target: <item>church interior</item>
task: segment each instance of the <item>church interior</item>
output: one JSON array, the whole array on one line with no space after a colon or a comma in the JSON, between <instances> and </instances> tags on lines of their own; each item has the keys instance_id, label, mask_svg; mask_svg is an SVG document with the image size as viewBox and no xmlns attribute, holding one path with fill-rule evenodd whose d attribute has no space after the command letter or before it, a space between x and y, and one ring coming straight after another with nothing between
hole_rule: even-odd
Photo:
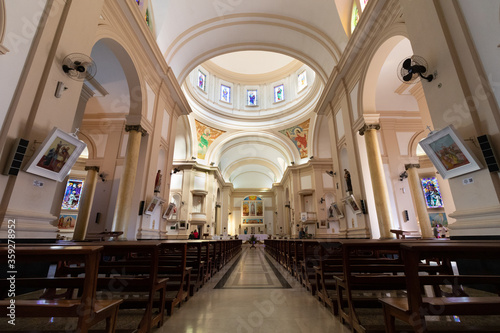
<instances>
[{"instance_id":1,"label":"church interior","mask_svg":"<svg viewBox=\"0 0 500 333\"><path fill-rule=\"evenodd\" d=\"M331 265L347 266L349 248L379 254L396 250L395 261L416 251L425 259L433 246L447 256L431 268L424 266L425 274L444 274L446 260L452 260L455 275L458 244L469 249L470 260L496 258L500 236L500 117L500 0L335 0L291 1L39 0L9 0L0 0L0 247L2 256L12 255L7 245L17 244L19 261L52 244L102 247L103 257L139 251L148 260L156 256L160 271L164 260L180 255L185 266L194 265L185 279L199 279L180 297L179 306L191 296L198 299L174 310L176 302L166 303L165 320L156 318L157 332L244 332L369 331L357 318L349 300L346 312L338 291L344 287L350 296L350 279L336 280L320 259L306 261L307 253L345 260ZM101 268L91 273L92 252L67 253L85 261L84 272L58 266L59 274L94 274L99 288ZM396 305L382 299L387 333L393 317L404 320ZM106 304L106 331L112 332L116 309L132 302ZM155 282L160 295L176 279ZM332 302L326 276L339 287ZM145 315L137 331L153 330ZM247 297L247 304L235 308L233 297ZM494 260L490 266L492 274L500 274L500 263ZM127 320L118 310L117 333ZM403 244L406 240L428 244L428 248ZM428 332L423 318L418 326L414 332ZM222 315L212 309L205 318L200 313L219 305ZM483 300L477 300L478 309L488 309ZM498 297L487 297L489 304L498 304ZM449 244L446 250L430 241ZM310 305L302 314L300 304ZM399 274L410 279L408 270ZM454 284L452 295L460 295Z\"/></svg>"}]
</instances>

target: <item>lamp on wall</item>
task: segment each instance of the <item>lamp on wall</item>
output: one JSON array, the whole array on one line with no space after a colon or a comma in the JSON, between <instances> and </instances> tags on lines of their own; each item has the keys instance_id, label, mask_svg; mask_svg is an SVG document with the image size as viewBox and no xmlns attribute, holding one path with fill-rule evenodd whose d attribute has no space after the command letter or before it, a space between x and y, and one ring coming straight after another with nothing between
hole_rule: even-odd
<instances>
[{"instance_id":1,"label":"lamp on wall","mask_svg":"<svg viewBox=\"0 0 500 333\"><path fill-rule=\"evenodd\" d=\"M176 168L175 167L171 173L171 175L177 173L181 171L180 169Z\"/></svg>"},{"instance_id":2,"label":"lamp on wall","mask_svg":"<svg viewBox=\"0 0 500 333\"><path fill-rule=\"evenodd\" d=\"M332 177L336 175L336 171L335 173L332 169L331 171L326 171L326 173Z\"/></svg>"},{"instance_id":3,"label":"lamp on wall","mask_svg":"<svg viewBox=\"0 0 500 333\"><path fill-rule=\"evenodd\" d=\"M320 198L320 204L324 203L325 201L325 199L324 198Z\"/></svg>"},{"instance_id":4,"label":"lamp on wall","mask_svg":"<svg viewBox=\"0 0 500 333\"><path fill-rule=\"evenodd\" d=\"M285 203L285 207L288 208L292 207L290 205L290 201L286 201Z\"/></svg>"}]
</instances>

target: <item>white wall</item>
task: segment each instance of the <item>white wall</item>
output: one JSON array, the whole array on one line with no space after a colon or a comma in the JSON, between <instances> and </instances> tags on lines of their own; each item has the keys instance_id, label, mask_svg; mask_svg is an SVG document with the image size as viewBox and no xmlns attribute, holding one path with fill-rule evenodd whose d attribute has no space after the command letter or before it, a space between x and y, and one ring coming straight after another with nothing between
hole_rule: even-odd
<instances>
[{"instance_id":1,"label":"white wall","mask_svg":"<svg viewBox=\"0 0 500 333\"><path fill-rule=\"evenodd\" d=\"M40 21L41 16L47 0L30 1L29 7L23 1L15 0L5 0L6 20L6 29L3 44L10 52L0 56L0 126L3 126L11 100L15 92L25 62L38 26Z\"/></svg>"}]
</instances>

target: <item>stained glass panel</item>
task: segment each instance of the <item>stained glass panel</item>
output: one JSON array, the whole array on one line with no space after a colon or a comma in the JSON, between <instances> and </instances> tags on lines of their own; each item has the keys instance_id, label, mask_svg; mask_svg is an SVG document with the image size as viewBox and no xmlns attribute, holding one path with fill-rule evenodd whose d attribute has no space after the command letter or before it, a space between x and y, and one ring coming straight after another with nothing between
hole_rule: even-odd
<instances>
[{"instance_id":1,"label":"stained glass panel","mask_svg":"<svg viewBox=\"0 0 500 333\"><path fill-rule=\"evenodd\" d=\"M206 75L200 71L198 71L198 86L201 90L205 91L206 87Z\"/></svg>"},{"instance_id":2,"label":"stained glass panel","mask_svg":"<svg viewBox=\"0 0 500 333\"><path fill-rule=\"evenodd\" d=\"M274 88L274 101L276 102L280 102L284 100L284 86L283 84L275 87Z\"/></svg>"},{"instance_id":3,"label":"stained glass panel","mask_svg":"<svg viewBox=\"0 0 500 333\"><path fill-rule=\"evenodd\" d=\"M368 2L368 0L361 0L360 3L361 7L361 11L363 11L366 6Z\"/></svg>"},{"instance_id":4,"label":"stained glass panel","mask_svg":"<svg viewBox=\"0 0 500 333\"><path fill-rule=\"evenodd\" d=\"M61 209L66 210L78 210L80 197L84 182L83 180L69 179L67 183L62 203Z\"/></svg>"},{"instance_id":5,"label":"stained glass panel","mask_svg":"<svg viewBox=\"0 0 500 333\"><path fill-rule=\"evenodd\" d=\"M353 32L356 27L358 23L360 18L359 11L358 7L356 3L354 3L351 20L351 33Z\"/></svg>"},{"instance_id":6,"label":"stained glass panel","mask_svg":"<svg viewBox=\"0 0 500 333\"><path fill-rule=\"evenodd\" d=\"M303 72L298 75L298 91L300 91L306 87L307 85L307 80L306 71L304 70Z\"/></svg>"},{"instance_id":7,"label":"stained glass panel","mask_svg":"<svg viewBox=\"0 0 500 333\"><path fill-rule=\"evenodd\" d=\"M220 100L227 103L230 103L231 93L231 88L227 86L223 85L221 85L221 89Z\"/></svg>"},{"instance_id":8,"label":"stained glass panel","mask_svg":"<svg viewBox=\"0 0 500 333\"><path fill-rule=\"evenodd\" d=\"M257 104L257 90L247 90L247 105L250 106L256 106Z\"/></svg>"},{"instance_id":9,"label":"stained glass panel","mask_svg":"<svg viewBox=\"0 0 500 333\"><path fill-rule=\"evenodd\" d=\"M434 176L429 178L423 178L421 181L425 199L426 201L427 208L443 208L443 203L437 180Z\"/></svg>"}]
</instances>

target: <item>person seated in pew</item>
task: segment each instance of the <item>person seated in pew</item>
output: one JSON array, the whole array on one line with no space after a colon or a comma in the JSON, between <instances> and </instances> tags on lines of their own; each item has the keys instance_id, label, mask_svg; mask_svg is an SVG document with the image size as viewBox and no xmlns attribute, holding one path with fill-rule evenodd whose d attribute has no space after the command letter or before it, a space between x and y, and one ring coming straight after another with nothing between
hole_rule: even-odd
<instances>
[{"instance_id":1,"label":"person seated in pew","mask_svg":"<svg viewBox=\"0 0 500 333\"><path fill-rule=\"evenodd\" d=\"M189 240L194 239L195 239L194 234L192 231L188 237L188 239L191 239Z\"/></svg>"}]
</instances>

